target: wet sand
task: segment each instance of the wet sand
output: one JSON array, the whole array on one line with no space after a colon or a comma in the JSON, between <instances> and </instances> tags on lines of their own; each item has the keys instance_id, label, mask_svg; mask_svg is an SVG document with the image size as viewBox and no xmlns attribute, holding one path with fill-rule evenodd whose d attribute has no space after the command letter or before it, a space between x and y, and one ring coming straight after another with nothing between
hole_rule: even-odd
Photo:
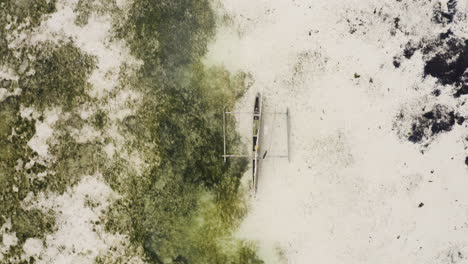
<instances>
[{"instance_id":1,"label":"wet sand","mask_svg":"<svg viewBox=\"0 0 468 264\"><path fill-rule=\"evenodd\" d=\"M402 55L405 44L434 36L447 29L447 25L436 24L433 20L434 6L424 3L381 3L377 1L287 1L242 1L224 0L217 11L231 16L228 24L221 27L206 59L209 64L222 64L232 71L245 71L252 74L254 83L236 109L250 112L256 92L262 92L265 99L265 111L284 111L288 106L291 112L291 161L270 158L262 161L257 195L250 199L251 208L238 233L239 237L255 240L259 243L260 253L266 263L425 263L450 261L463 262L468 254L467 210L468 206L465 189L468 184L468 171L464 161L466 154L466 125L453 126L450 130L432 137L419 145L405 139L405 126L411 126L410 121L402 125L396 121L400 112L413 113L428 105L444 104L455 109L466 99L454 98L447 93L439 97L432 96L431 91L441 86L435 78L424 76L424 52L416 52L412 58L396 63L394 58ZM267 117L264 121L265 128L264 147L280 152L284 150L284 122ZM251 130L239 125L239 130L247 139ZM466 110L458 108L461 114L466 116ZM249 169L245 177L251 177Z\"/></svg>"}]
</instances>

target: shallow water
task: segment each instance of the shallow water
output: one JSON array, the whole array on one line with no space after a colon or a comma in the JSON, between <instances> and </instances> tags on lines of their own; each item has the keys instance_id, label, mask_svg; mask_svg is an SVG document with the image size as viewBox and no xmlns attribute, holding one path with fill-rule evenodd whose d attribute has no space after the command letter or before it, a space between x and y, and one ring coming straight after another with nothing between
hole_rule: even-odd
<instances>
[{"instance_id":1,"label":"shallow water","mask_svg":"<svg viewBox=\"0 0 468 264\"><path fill-rule=\"evenodd\" d=\"M224 106L231 108L245 91L249 76L243 72L231 73L222 67L205 66L201 60L220 20L214 14L212 5L207 1L80 1L36 1L32 4L25 2L26 10L16 1L2 1L1 29L2 95L0 103L1 126L0 175L1 192L0 221L2 236L12 238L0 245L0 259L10 263L94 263L264 263L256 256L254 243L234 238L232 234L246 212L245 189L239 183L247 164L245 160L222 162L222 110ZM231 147L239 143L239 137L235 133L226 138Z\"/></svg>"}]
</instances>

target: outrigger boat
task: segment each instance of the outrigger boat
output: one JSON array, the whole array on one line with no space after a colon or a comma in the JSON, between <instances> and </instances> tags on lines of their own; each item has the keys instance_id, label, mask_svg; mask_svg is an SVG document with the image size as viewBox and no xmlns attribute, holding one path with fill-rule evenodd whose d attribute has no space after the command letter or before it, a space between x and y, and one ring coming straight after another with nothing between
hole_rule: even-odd
<instances>
[{"instance_id":1,"label":"outrigger boat","mask_svg":"<svg viewBox=\"0 0 468 264\"><path fill-rule=\"evenodd\" d=\"M260 139L262 124L262 104L261 97L260 93L257 93L255 100L253 115L253 150L252 148L253 153L252 157L253 157L252 163L253 169L252 180L255 193L257 189L257 182L258 177L257 176L259 164Z\"/></svg>"},{"instance_id":2,"label":"outrigger boat","mask_svg":"<svg viewBox=\"0 0 468 264\"><path fill-rule=\"evenodd\" d=\"M261 150L260 146L263 127L262 118L263 111L262 98L261 94L257 92L255 99L254 105L253 112L229 112L223 111L223 120L224 148L224 155L222 155L225 163L228 158L252 158L252 188L255 194L258 187L258 177L260 164ZM230 155L226 154L226 114L239 114L245 113L252 114L253 118L252 149L252 155ZM287 142L288 146L287 151L287 155L282 155L274 156L268 155L268 157L284 158L288 158L290 161L289 138L289 109L284 113L266 113L269 114L285 114L287 119ZM267 151L266 149L261 159L265 159L267 156Z\"/></svg>"}]
</instances>

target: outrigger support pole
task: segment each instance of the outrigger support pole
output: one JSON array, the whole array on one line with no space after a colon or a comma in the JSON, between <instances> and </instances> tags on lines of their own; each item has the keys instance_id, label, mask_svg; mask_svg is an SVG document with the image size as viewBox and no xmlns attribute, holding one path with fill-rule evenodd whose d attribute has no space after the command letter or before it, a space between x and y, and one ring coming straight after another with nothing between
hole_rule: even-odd
<instances>
[{"instance_id":1,"label":"outrigger support pole","mask_svg":"<svg viewBox=\"0 0 468 264\"><path fill-rule=\"evenodd\" d=\"M263 112L256 114L253 112L242 112L226 111L226 107L224 107L223 112L223 154L222 156L225 163L228 158L250 158L254 159L256 157L251 155L233 154L227 154L226 135L227 125L226 116L230 114L253 114L254 118L256 116L260 117L260 115L267 114L277 114L286 115L287 143L287 155L266 155L268 151L265 151L261 159L265 159L266 157L273 158L288 158L288 162L292 161L291 160L290 139L290 112L288 107L285 112ZM259 139L260 131L257 131L257 139ZM263 120L261 119L260 127L262 127Z\"/></svg>"},{"instance_id":2,"label":"outrigger support pole","mask_svg":"<svg viewBox=\"0 0 468 264\"><path fill-rule=\"evenodd\" d=\"M222 156L226 159L227 158L246 158L244 157L249 158L253 158L253 156L249 155L224 155Z\"/></svg>"},{"instance_id":3,"label":"outrigger support pole","mask_svg":"<svg viewBox=\"0 0 468 264\"><path fill-rule=\"evenodd\" d=\"M223 157L224 159L224 163L225 163L227 158L226 153L226 117L225 106L223 109L223 147L224 153Z\"/></svg>"},{"instance_id":4,"label":"outrigger support pole","mask_svg":"<svg viewBox=\"0 0 468 264\"><path fill-rule=\"evenodd\" d=\"M287 152L288 162L290 162L290 118L289 109L288 107L286 112L287 124Z\"/></svg>"},{"instance_id":5,"label":"outrigger support pole","mask_svg":"<svg viewBox=\"0 0 468 264\"><path fill-rule=\"evenodd\" d=\"M252 114L256 116L259 116L257 115L256 115L252 112L237 112L229 111L224 113L229 114ZM287 112L262 112L262 116L264 114L287 114Z\"/></svg>"}]
</instances>

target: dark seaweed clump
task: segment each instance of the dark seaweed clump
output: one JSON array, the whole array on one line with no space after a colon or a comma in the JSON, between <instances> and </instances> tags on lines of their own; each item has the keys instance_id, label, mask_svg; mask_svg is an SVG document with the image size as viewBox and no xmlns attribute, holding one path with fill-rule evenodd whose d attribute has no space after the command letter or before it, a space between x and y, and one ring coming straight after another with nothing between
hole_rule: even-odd
<instances>
[{"instance_id":1,"label":"dark seaweed clump","mask_svg":"<svg viewBox=\"0 0 468 264\"><path fill-rule=\"evenodd\" d=\"M439 83L445 86L453 87L455 91L452 95L456 98L468 94L468 73L466 73L468 66L468 40L455 36L451 30L447 30L446 32L440 34L433 40L428 42L414 43L407 43L403 51L403 57L407 59L411 59L415 52L420 50L426 58L424 68L424 77L429 76L436 78ZM399 57L395 57L394 62L395 67L399 66L401 62ZM434 93L437 97L440 91ZM399 65L395 65L395 61L397 61Z\"/></svg>"},{"instance_id":2,"label":"dark seaweed clump","mask_svg":"<svg viewBox=\"0 0 468 264\"><path fill-rule=\"evenodd\" d=\"M448 108L441 105L437 105L431 110L426 112L419 117L414 120L411 127L411 131L408 137L408 140L414 143L419 143L436 135L445 132L451 131L454 125L457 124L462 125L465 120L463 116L456 115L454 111Z\"/></svg>"},{"instance_id":3,"label":"dark seaweed clump","mask_svg":"<svg viewBox=\"0 0 468 264\"><path fill-rule=\"evenodd\" d=\"M429 77L435 78L440 85L431 92L432 96L438 97L442 94L442 90L447 90L447 92L452 94L455 99L463 100L464 96L468 94L468 39L458 36L449 28L444 32L436 36L432 39L415 42L408 42L405 47L401 55L395 57L394 62L396 68L402 63L401 59L411 59L416 52L421 52L424 59L424 78ZM438 135L452 130L455 125L463 125L465 121L466 117L459 113L463 112L459 108L464 107L464 101L452 109L439 103L429 111L425 111L426 106L423 106L423 113L419 115L405 115L401 114L397 119L397 123L408 117L411 125L409 134L402 135L410 142L423 144L427 147L431 139ZM447 26L457 22L457 0L448 0L445 12L440 5L436 7L432 21L443 26Z\"/></svg>"},{"instance_id":4,"label":"dark seaweed clump","mask_svg":"<svg viewBox=\"0 0 468 264\"><path fill-rule=\"evenodd\" d=\"M441 5L440 2L433 15L433 20L435 23L442 24L448 24L452 23L457 12L457 0L449 0L447 3L447 11L442 11Z\"/></svg>"},{"instance_id":5,"label":"dark seaweed clump","mask_svg":"<svg viewBox=\"0 0 468 264\"><path fill-rule=\"evenodd\" d=\"M426 76L430 75L438 79L439 82L444 85L454 85L457 89L454 95L455 97L459 97L468 93L468 86L467 82L468 73L465 73L468 66L468 40L451 37L446 39L441 39L444 48L442 52L437 53L426 62L424 69L424 75Z\"/></svg>"},{"instance_id":6,"label":"dark seaweed clump","mask_svg":"<svg viewBox=\"0 0 468 264\"><path fill-rule=\"evenodd\" d=\"M427 57L424 68L424 76L431 76L437 78L438 82L443 85L449 85L454 86L455 90L453 95L457 98L468 93L468 87L467 83L468 73L465 73L468 67L468 40L454 35L450 28L446 32L439 34L436 38L431 41L421 42L416 44L408 42L403 51L403 57L407 59L411 58L418 49ZM436 23L446 25L453 23L457 12L457 0L449 0L447 3L447 11L442 11L440 4L434 11L433 21ZM396 66L394 61L395 67L398 67L400 62Z\"/></svg>"}]
</instances>

